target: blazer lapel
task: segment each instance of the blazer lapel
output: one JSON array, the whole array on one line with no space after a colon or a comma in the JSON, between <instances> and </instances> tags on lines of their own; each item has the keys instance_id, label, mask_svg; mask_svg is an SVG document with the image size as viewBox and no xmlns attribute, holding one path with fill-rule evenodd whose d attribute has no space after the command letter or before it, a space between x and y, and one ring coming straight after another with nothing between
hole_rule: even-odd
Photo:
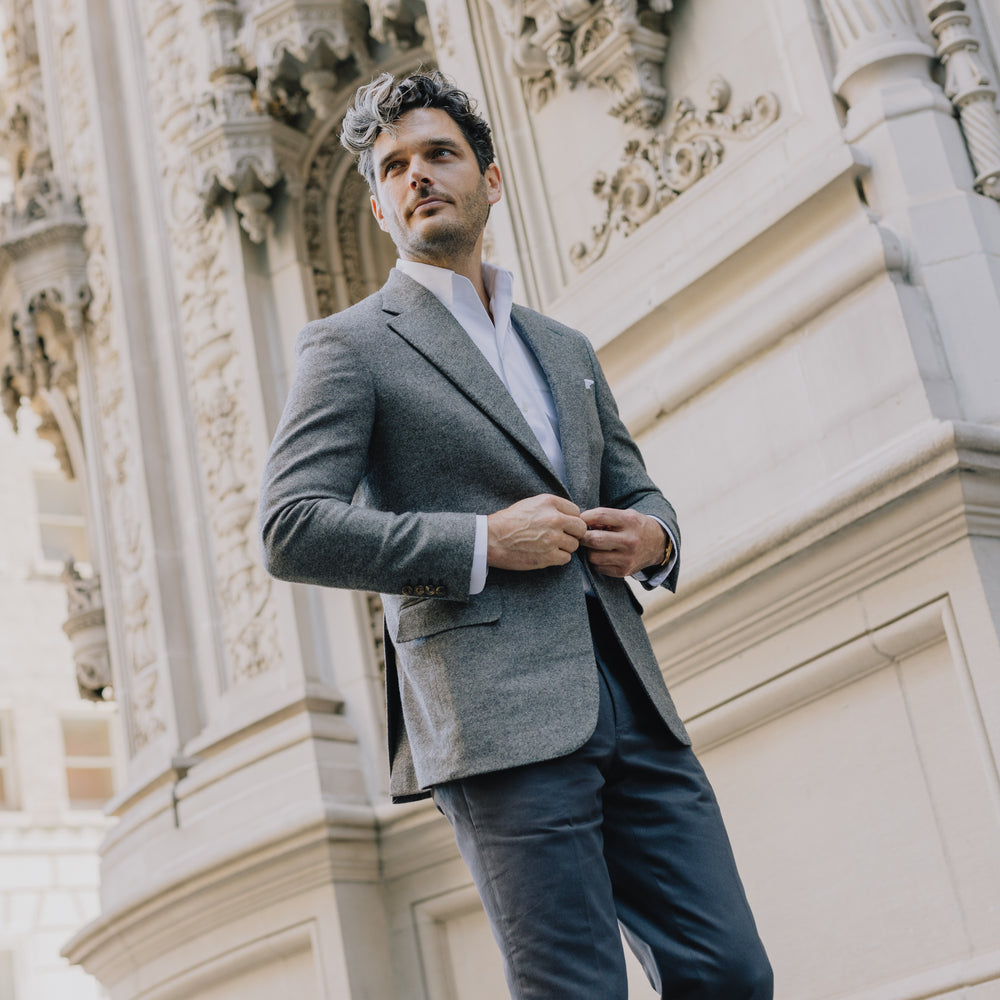
<instances>
[{"instance_id":1,"label":"blazer lapel","mask_svg":"<svg viewBox=\"0 0 1000 1000\"><path fill-rule=\"evenodd\" d=\"M512 316L517 330L534 354L548 382L558 416L560 445L562 449L567 481L566 485L571 498L584 499L587 494L586 486L590 482L588 428L588 392L594 392L587 387L583 376L571 360L575 353L568 350L563 335L542 322L538 314L516 305L512 308Z\"/></svg>"},{"instance_id":2,"label":"blazer lapel","mask_svg":"<svg viewBox=\"0 0 1000 1000\"><path fill-rule=\"evenodd\" d=\"M525 451L539 463L560 493L566 491L529 426L496 372L447 309L430 291L394 268L382 291L383 308L387 315L387 325L425 357L464 395L484 412Z\"/></svg>"}]
</instances>

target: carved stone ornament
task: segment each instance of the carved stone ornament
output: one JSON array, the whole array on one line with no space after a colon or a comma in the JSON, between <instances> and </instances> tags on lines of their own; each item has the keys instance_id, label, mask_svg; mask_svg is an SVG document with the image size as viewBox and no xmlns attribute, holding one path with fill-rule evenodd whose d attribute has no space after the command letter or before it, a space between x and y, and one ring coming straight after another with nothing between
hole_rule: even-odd
<instances>
[{"instance_id":1,"label":"carved stone ornament","mask_svg":"<svg viewBox=\"0 0 1000 1000\"><path fill-rule=\"evenodd\" d=\"M976 174L975 187L983 194L1000 201L1000 123L996 103L997 89L991 84L986 61L980 53L980 44L974 33L965 0L930 0L927 9L933 35L937 43L937 54L945 68L945 92L955 107Z\"/></svg>"},{"instance_id":2,"label":"carved stone ornament","mask_svg":"<svg viewBox=\"0 0 1000 1000\"><path fill-rule=\"evenodd\" d=\"M430 34L424 6L417 0L254 0L245 15L236 0L203 0L202 21L209 39L211 89L200 101L189 147L194 158L198 190L208 213L226 193L232 195L242 226L253 243L263 243L269 232L273 189L282 181L295 198L302 192L301 162L311 134L342 111L345 94L375 73L378 45L396 52L421 46Z\"/></svg>"},{"instance_id":3,"label":"carved stone ornament","mask_svg":"<svg viewBox=\"0 0 1000 1000\"><path fill-rule=\"evenodd\" d=\"M778 118L780 109L777 97L771 93L762 94L737 114L727 113L731 92L729 84L717 77L710 86L708 111L699 112L691 101L685 98L676 101L664 130L645 140L632 139L625 147L622 165L610 179L602 172L595 179L592 192L605 205L603 221L593 227L589 244L581 242L571 248L569 256L578 270L583 270L604 254L615 231L626 237L719 165L725 153L723 138L747 141L755 137Z\"/></svg>"},{"instance_id":4,"label":"carved stone ornament","mask_svg":"<svg viewBox=\"0 0 1000 1000\"><path fill-rule=\"evenodd\" d=\"M71 642L80 696L86 700L105 701L112 695L112 677L104 605L99 576L84 577L72 559L68 559L61 578L66 587L68 615L62 627Z\"/></svg>"},{"instance_id":5,"label":"carved stone ornament","mask_svg":"<svg viewBox=\"0 0 1000 1000\"><path fill-rule=\"evenodd\" d=\"M170 694L167 684L157 687L157 678L166 661L158 609L158 583L141 466L136 457L142 451L128 373L127 332L116 318L104 232L114 229L114 206L105 198L98 181L97 127L87 85L90 60L88 37L80 22L85 15L76 0L47 0L49 44L53 57L51 80L59 110L62 133L73 137L65 152L67 177L71 175L87 225L81 241L86 254L86 281L91 294L86 310L86 336L93 382L90 415L103 446L86 455L91 483L105 504L106 546L101 555L103 588L109 599L106 618L119 686L115 695L121 702L128 735L128 753L132 757L158 734L166 733ZM151 92L151 102L162 94L164 111L174 123L184 120L176 96L184 81L175 66L154 67L153 76L164 85ZM141 8L159 16L168 9L167 3L152 0ZM99 679L100 669L96 662L87 671Z\"/></svg>"},{"instance_id":6,"label":"carved stone ornament","mask_svg":"<svg viewBox=\"0 0 1000 1000\"><path fill-rule=\"evenodd\" d=\"M90 296L86 273L86 254L82 240L86 226L77 199L65 197L52 173L35 170L21 178L10 201L0 209L0 247L6 256L23 307L13 315L9 329L0 335L0 391L5 411L15 427L21 399L27 397L41 418L38 434L52 443L64 474L73 479L74 472L64 432L53 413L51 393L58 392L64 401L63 416L76 422L72 436L78 438L80 423L75 339L83 334L85 312Z\"/></svg>"},{"instance_id":7,"label":"carved stone ornament","mask_svg":"<svg viewBox=\"0 0 1000 1000\"><path fill-rule=\"evenodd\" d=\"M233 196L242 226L253 243L261 243L267 237L272 189L283 179L296 187L297 168L308 140L303 134L273 118L258 105L253 83L240 72L227 72L218 76L210 93L206 95L198 109L189 148L194 161L197 188L207 211L211 211L226 191Z\"/></svg>"},{"instance_id":8,"label":"carved stone ornament","mask_svg":"<svg viewBox=\"0 0 1000 1000\"><path fill-rule=\"evenodd\" d=\"M235 123L247 121L249 141L257 143L257 160L247 159L242 190L239 169L232 170L237 206L247 227L267 230L265 199L270 203L269 183L289 183L289 161L280 149L285 137L296 147L307 138L267 113L260 103L261 95L244 71L244 56L232 60L230 40L242 15L221 0L202 5L206 27L221 33L213 51L216 62L209 75L213 91L206 100L200 94L203 68L185 30L184 11L176 4L161 14L139 7L145 26L145 53L153 79L178 79L179 91L172 95L157 87L152 101L154 134L163 166L163 191L168 192L166 217L177 282L181 341L187 381L215 591L213 607L220 624L227 683L237 683L270 670L280 670L282 655L270 580L260 562L253 524L257 481L253 443L247 416L246 362L235 337L236 310L231 299L233 261L226 247L224 219L217 213L202 213L187 150L210 151L211 135L228 148L216 153L215 165L240 164ZM138 747L157 724L142 721L145 692L168 692L166 679L161 687L135 685L131 706L135 719L134 744ZM125 598L137 623L154 609L152 593L138 589ZM148 653L155 653L156 632L149 628L145 636ZM132 661L140 663L145 651L136 643ZM137 533L137 559L148 548ZM218 169L214 180L226 177L226 170Z\"/></svg>"},{"instance_id":9,"label":"carved stone ornament","mask_svg":"<svg viewBox=\"0 0 1000 1000\"><path fill-rule=\"evenodd\" d=\"M490 0L506 45L506 59L509 70L521 79L529 107L537 111L558 91L582 83L610 91L616 99L610 113L630 124L648 127L656 126L666 111L667 97L661 78L669 40L665 15L673 8L673 0Z\"/></svg>"}]
</instances>

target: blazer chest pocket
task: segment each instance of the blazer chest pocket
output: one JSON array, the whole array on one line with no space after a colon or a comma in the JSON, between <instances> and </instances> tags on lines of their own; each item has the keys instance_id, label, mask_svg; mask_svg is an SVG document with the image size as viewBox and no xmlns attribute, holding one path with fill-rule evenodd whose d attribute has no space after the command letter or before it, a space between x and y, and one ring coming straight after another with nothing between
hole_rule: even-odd
<instances>
[{"instance_id":1,"label":"blazer chest pocket","mask_svg":"<svg viewBox=\"0 0 1000 1000\"><path fill-rule=\"evenodd\" d=\"M486 624L498 621L501 614L501 596L498 590L487 590L482 593L470 598L468 602L458 602L440 599L425 599L400 608L395 642L402 643L427 637L449 630L471 625Z\"/></svg>"}]
</instances>

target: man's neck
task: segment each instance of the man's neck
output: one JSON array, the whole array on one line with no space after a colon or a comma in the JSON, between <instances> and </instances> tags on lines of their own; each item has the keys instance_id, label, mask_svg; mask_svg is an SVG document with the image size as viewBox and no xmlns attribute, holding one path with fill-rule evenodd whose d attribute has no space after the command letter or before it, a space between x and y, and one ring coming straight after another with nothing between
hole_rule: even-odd
<instances>
[{"instance_id":1,"label":"man's neck","mask_svg":"<svg viewBox=\"0 0 1000 1000\"><path fill-rule=\"evenodd\" d=\"M481 239L471 254L460 259L436 259L422 258L408 254L399 254L404 259L447 269L468 279L473 286L485 309L492 319L492 312L490 306L490 298L487 292L483 278Z\"/></svg>"}]
</instances>

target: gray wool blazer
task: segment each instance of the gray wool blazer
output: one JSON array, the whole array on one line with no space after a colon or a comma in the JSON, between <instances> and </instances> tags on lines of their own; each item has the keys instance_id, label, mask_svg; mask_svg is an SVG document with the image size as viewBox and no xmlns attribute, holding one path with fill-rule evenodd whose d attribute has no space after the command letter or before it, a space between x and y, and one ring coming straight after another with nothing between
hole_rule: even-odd
<instances>
[{"instance_id":1,"label":"gray wool blazer","mask_svg":"<svg viewBox=\"0 0 1000 1000\"><path fill-rule=\"evenodd\" d=\"M513 321L546 375L557 409L567 482L561 482L499 377L445 307L420 284L394 269L383 289L344 312L308 324L298 336L296 374L266 465L259 513L266 567L275 577L317 585L379 591L384 604L387 639L387 714L392 796L398 800L423 797L435 783L566 755L584 744L597 725L598 683L581 573L587 573L629 661L670 730L685 744L689 741L660 673L641 620L639 605L624 581L596 574L577 555L565 566L525 572L490 569L484 592L468 596L477 514L489 514L530 496L548 492L569 498L581 508L631 508L659 517L680 541L674 510L648 477L638 449L625 428L591 345L583 335L526 308L514 306ZM675 588L677 565L664 585Z\"/></svg>"}]
</instances>

